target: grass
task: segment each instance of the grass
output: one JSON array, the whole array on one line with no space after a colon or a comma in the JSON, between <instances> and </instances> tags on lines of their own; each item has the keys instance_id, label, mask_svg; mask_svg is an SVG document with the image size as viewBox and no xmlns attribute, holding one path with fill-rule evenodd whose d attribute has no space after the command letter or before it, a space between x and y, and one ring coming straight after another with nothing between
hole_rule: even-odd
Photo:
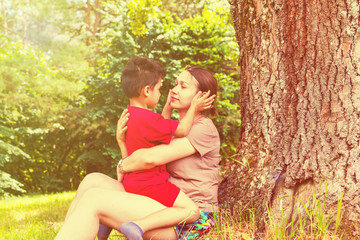
<instances>
[{"instance_id":1,"label":"grass","mask_svg":"<svg viewBox=\"0 0 360 240\"><path fill-rule=\"evenodd\" d=\"M55 194L12 197L0 200L0 240L47 240L54 239L61 227L69 205L75 194L75 192L64 192ZM126 239L114 230L108 240L115 240Z\"/></svg>"},{"instance_id":2,"label":"grass","mask_svg":"<svg viewBox=\"0 0 360 240\"><path fill-rule=\"evenodd\" d=\"M65 215L70 203L76 193L68 192L58 194L40 195L17 197L12 197L0 200L0 239L13 240L45 240L54 239L58 230L60 229Z\"/></svg>"},{"instance_id":3,"label":"grass","mask_svg":"<svg viewBox=\"0 0 360 240\"><path fill-rule=\"evenodd\" d=\"M9 240L45 240L54 239L62 224L69 205L75 194L74 192L65 192L56 194L15 197L0 200L0 239ZM330 218L325 215L324 202L320 201L314 193L312 204L301 204L304 211L299 211L299 228L292 228L293 222L289 224L282 221L276 224L272 220L271 209L268 210L268 219L266 231L260 239L312 239L342 239L336 234L340 219L341 199L339 201L336 217L336 219ZM255 239L256 228L255 219L255 210L248 206L236 213L228 211L221 211L215 228L199 240L215 240L241 239L246 240ZM125 240L124 236L113 230L109 240ZM333 230L329 230L330 223L335 223L337 229Z\"/></svg>"},{"instance_id":4,"label":"grass","mask_svg":"<svg viewBox=\"0 0 360 240\"><path fill-rule=\"evenodd\" d=\"M297 221L292 220L290 223L285 222L283 217L281 217L281 221L276 224L273 220L273 215L271 210L268 206L268 234L271 239L321 239L333 240L342 239L342 236L338 236L338 230L340 223L340 216L343 197L343 193L338 202L337 211L334 215L331 208L329 212L326 211L327 187L327 181L326 184L326 189L323 200L315 193L313 193L312 200L306 203L295 197L292 197L300 203L297 209ZM290 197L289 195L284 197Z\"/></svg>"}]
</instances>

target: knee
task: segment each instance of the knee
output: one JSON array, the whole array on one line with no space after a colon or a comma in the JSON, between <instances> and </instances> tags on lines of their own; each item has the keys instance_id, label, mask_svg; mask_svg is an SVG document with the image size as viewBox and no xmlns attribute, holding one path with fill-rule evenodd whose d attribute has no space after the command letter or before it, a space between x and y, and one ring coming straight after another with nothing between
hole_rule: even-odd
<instances>
[{"instance_id":1,"label":"knee","mask_svg":"<svg viewBox=\"0 0 360 240\"><path fill-rule=\"evenodd\" d=\"M79 186L78 191L82 191L84 192L92 188L95 188L100 187L100 183L101 183L100 179L102 174L100 173L89 173L91 174L87 174L81 182Z\"/></svg>"},{"instance_id":2,"label":"knee","mask_svg":"<svg viewBox=\"0 0 360 240\"><path fill-rule=\"evenodd\" d=\"M97 210L98 207L102 200L103 194L102 196L101 190L103 189L97 188L90 188L83 192L81 197L79 197L79 204L77 205L85 207L90 210Z\"/></svg>"}]
</instances>

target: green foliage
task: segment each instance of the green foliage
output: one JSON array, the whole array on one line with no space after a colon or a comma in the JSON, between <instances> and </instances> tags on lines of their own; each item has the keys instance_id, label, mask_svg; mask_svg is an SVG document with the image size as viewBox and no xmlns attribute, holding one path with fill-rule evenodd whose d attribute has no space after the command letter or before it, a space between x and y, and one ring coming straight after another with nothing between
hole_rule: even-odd
<instances>
[{"instance_id":1,"label":"green foliage","mask_svg":"<svg viewBox=\"0 0 360 240\"><path fill-rule=\"evenodd\" d=\"M155 14L155 10L154 8L159 6L161 4L159 0L131 0L127 2L128 12L128 19L129 17L132 33L136 36L142 36L146 34L147 29L145 25L149 18L149 17L153 17Z\"/></svg>"},{"instance_id":2,"label":"green foliage","mask_svg":"<svg viewBox=\"0 0 360 240\"><path fill-rule=\"evenodd\" d=\"M64 147L58 149L57 146L62 145L57 134L60 132L63 137L67 135L64 127L66 114L64 109L71 107L70 103L76 105L77 101L76 96L82 88L81 84L72 82L63 77L62 72L50 65L41 52L34 49L26 48L22 43L12 42L7 38L0 35L1 48L0 53L0 102L0 135L2 139L0 143L0 170L3 177L7 179L7 183L2 185L1 189L9 188L16 191L20 190L20 184L16 184L18 180L24 185L24 189L34 191L52 191L56 189L45 189L44 184L50 183L49 179L60 181L64 181L60 167L61 161L56 159L62 156L65 151ZM56 190L64 190L63 186Z\"/></svg>"},{"instance_id":3,"label":"green foliage","mask_svg":"<svg viewBox=\"0 0 360 240\"><path fill-rule=\"evenodd\" d=\"M24 192L26 191L21 188L24 185L22 184L11 177L9 174L2 171L0 171L0 196L4 196L8 194L8 192Z\"/></svg>"},{"instance_id":4,"label":"green foliage","mask_svg":"<svg viewBox=\"0 0 360 240\"><path fill-rule=\"evenodd\" d=\"M240 107L238 103L240 102L239 97L239 93L240 83L233 74L226 75L222 73L216 75L219 85L219 95L216 108L219 114L213 119L219 130L221 137L221 154L223 158L232 158L235 154L237 148L237 144L240 136L240 130L241 120Z\"/></svg>"}]
</instances>

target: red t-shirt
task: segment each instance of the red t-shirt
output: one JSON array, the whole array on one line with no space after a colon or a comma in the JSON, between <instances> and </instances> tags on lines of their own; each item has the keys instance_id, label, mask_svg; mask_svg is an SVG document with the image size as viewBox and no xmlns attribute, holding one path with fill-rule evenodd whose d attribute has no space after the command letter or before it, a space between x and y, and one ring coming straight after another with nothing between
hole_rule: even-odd
<instances>
[{"instance_id":1,"label":"red t-shirt","mask_svg":"<svg viewBox=\"0 0 360 240\"><path fill-rule=\"evenodd\" d=\"M129 156L138 149L143 148L149 148L161 144L169 144L178 125L178 121L170 119L166 119L161 115L149 110L132 106L128 106L128 110L130 115L127 124L128 128L126 138L126 145ZM169 174L166 170L166 165L161 165L148 170L135 171L124 175L123 186L132 186L136 185L141 186L145 186L163 183L168 181Z\"/></svg>"}]
</instances>

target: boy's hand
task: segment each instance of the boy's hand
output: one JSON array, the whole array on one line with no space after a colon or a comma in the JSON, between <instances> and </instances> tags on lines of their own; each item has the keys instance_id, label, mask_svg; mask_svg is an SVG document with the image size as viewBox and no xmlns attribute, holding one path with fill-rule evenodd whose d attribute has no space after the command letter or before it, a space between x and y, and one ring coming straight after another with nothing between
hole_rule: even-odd
<instances>
[{"instance_id":1,"label":"boy's hand","mask_svg":"<svg viewBox=\"0 0 360 240\"><path fill-rule=\"evenodd\" d=\"M127 126L126 126L129 116L128 109L125 109L122 113L120 118L119 119L117 123L116 138L118 144L126 142L125 141L126 134L127 128Z\"/></svg>"},{"instance_id":2,"label":"boy's hand","mask_svg":"<svg viewBox=\"0 0 360 240\"><path fill-rule=\"evenodd\" d=\"M123 182L124 174L118 171L117 172L117 179L121 184L122 180Z\"/></svg>"},{"instance_id":3,"label":"boy's hand","mask_svg":"<svg viewBox=\"0 0 360 240\"><path fill-rule=\"evenodd\" d=\"M209 97L210 93L210 91L203 93L200 90L194 97L191 104L192 107L195 107L195 111L198 112L202 112L200 111L206 110L211 108L214 101L216 97L216 95L213 95Z\"/></svg>"},{"instance_id":4,"label":"boy's hand","mask_svg":"<svg viewBox=\"0 0 360 240\"><path fill-rule=\"evenodd\" d=\"M120 160L119 161L117 165L116 164L117 180L120 182L122 182L125 174L125 171L123 171L122 166L123 162L125 158L124 158Z\"/></svg>"}]
</instances>

